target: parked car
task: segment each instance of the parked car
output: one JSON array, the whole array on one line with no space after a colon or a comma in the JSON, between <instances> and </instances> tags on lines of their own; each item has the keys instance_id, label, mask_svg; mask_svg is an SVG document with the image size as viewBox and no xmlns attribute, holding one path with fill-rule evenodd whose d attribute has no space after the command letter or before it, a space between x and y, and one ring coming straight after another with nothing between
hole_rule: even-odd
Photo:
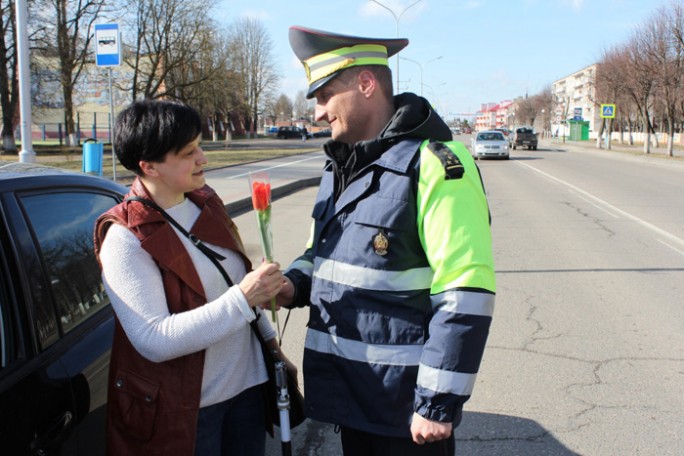
<instances>
[{"instance_id":1,"label":"parked car","mask_svg":"<svg viewBox=\"0 0 684 456\"><path fill-rule=\"evenodd\" d=\"M277 139L287 139L294 138L301 139L303 134L302 128L295 126L280 126L276 135ZM307 138L311 138L311 133L307 132Z\"/></svg>"},{"instance_id":2,"label":"parked car","mask_svg":"<svg viewBox=\"0 0 684 456\"><path fill-rule=\"evenodd\" d=\"M325 129L314 132L312 136L316 138L331 137L332 131L332 130L328 128L329 129Z\"/></svg>"},{"instance_id":3,"label":"parked car","mask_svg":"<svg viewBox=\"0 0 684 456\"><path fill-rule=\"evenodd\" d=\"M509 159L509 144L507 139L501 131L487 130L476 133L476 136L471 139L471 154L475 159L484 158L494 158Z\"/></svg>"},{"instance_id":4,"label":"parked car","mask_svg":"<svg viewBox=\"0 0 684 456\"><path fill-rule=\"evenodd\" d=\"M99 177L31 164L0 162L0 243L3 247L0 262L0 442L2 455L105 455L105 413L109 358L114 326L113 312L103 288L99 268L93 253L93 230L96 217L122 200L126 187Z\"/></svg>"}]
</instances>

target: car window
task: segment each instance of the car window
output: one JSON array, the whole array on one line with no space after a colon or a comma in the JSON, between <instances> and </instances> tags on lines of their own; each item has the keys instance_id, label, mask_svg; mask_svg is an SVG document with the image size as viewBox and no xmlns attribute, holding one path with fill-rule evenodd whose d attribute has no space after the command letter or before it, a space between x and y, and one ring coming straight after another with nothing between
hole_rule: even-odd
<instances>
[{"instance_id":1,"label":"car window","mask_svg":"<svg viewBox=\"0 0 684 456\"><path fill-rule=\"evenodd\" d=\"M93 252L93 231L96 218L118 202L110 195L74 191L45 194L23 194L20 198L40 248L40 267L44 268L50 283L44 284L37 274L30 278L35 302L38 308L33 310L36 316L36 328L43 349L61 334L67 333L107 304L109 301L105 294L101 279L100 271Z\"/></svg>"},{"instance_id":2,"label":"car window","mask_svg":"<svg viewBox=\"0 0 684 456\"><path fill-rule=\"evenodd\" d=\"M503 134L498 132L487 132L489 133L484 133L478 134L477 139L479 141L491 141L504 140Z\"/></svg>"}]
</instances>

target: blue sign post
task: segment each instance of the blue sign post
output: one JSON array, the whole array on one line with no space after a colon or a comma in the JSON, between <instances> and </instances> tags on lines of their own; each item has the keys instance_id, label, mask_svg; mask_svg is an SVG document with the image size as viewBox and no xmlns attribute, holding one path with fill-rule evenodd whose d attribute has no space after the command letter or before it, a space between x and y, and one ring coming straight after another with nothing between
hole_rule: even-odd
<instances>
[{"instance_id":1,"label":"blue sign post","mask_svg":"<svg viewBox=\"0 0 684 456\"><path fill-rule=\"evenodd\" d=\"M95 24L96 66L108 67L109 79L110 118L110 138L113 132L114 122L113 96L112 79L112 67L121 65L121 51L119 27L118 24ZM116 160L115 155L114 146L112 143L112 165L113 181L116 182Z\"/></svg>"}]
</instances>

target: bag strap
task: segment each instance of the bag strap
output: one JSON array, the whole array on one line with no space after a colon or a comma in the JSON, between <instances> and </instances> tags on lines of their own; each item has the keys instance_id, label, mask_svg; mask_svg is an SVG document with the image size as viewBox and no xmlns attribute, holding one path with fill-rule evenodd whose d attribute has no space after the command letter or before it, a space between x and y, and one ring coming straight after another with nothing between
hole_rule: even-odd
<instances>
[{"instance_id":1,"label":"bag strap","mask_svg":"<svg viewBox=\"0 0 684 456\"><path fill-rule=\"evenodd\" d=\"M227 272L220 263L225 257L209 248L199 239L191 233L186 230L172 217L161 207L151 200L136 196L132 196L123 201L136 201L154 209L160 213L164 218L181 232L185 236L203 253L208 257L217 268L230 288L234 284ZM252 308L256 318L250 322L250 326L254 332L261 345L266 349L265 341L257 325L257 321L261 315L257 312L255 308Z\"/></svg>"},{"instance_id":2,"label":"bag strap","mask_svg":"<svg viewBox=\"0 0 684 456\"><path fill-rule=\"evenodd\" d=\"M208 247L198 238L194 234L190 233L184 228L179 223L157 204L151 200L136 196L130 196L123 201L136 201L154 209L158 212L171 224L180 232L192 242L200 251L206 255L219 270L229 287L233 286L234 284L225 270L220 263L220 261L225 259L225 257Z\"/></svg>"}]
</instances>

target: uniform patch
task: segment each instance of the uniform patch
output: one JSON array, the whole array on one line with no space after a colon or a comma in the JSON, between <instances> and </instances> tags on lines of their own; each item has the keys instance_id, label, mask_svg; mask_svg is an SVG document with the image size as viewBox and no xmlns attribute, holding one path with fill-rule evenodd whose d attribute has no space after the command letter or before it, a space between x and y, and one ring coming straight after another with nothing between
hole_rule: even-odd
<instances>
[{"instance_id":1,"label":"uniform patch","mask_svg":"<svg viewBox=\"0 0 684 456\"><path fill-rule=\"evenodd\" d=\"M440 142L430 142L427 146L430 151L440 160L445 171L445 180L458 179L462 178L464 174L464 168L458 157L456 155L448 146Z\"/></svg>"}]
</instances>

